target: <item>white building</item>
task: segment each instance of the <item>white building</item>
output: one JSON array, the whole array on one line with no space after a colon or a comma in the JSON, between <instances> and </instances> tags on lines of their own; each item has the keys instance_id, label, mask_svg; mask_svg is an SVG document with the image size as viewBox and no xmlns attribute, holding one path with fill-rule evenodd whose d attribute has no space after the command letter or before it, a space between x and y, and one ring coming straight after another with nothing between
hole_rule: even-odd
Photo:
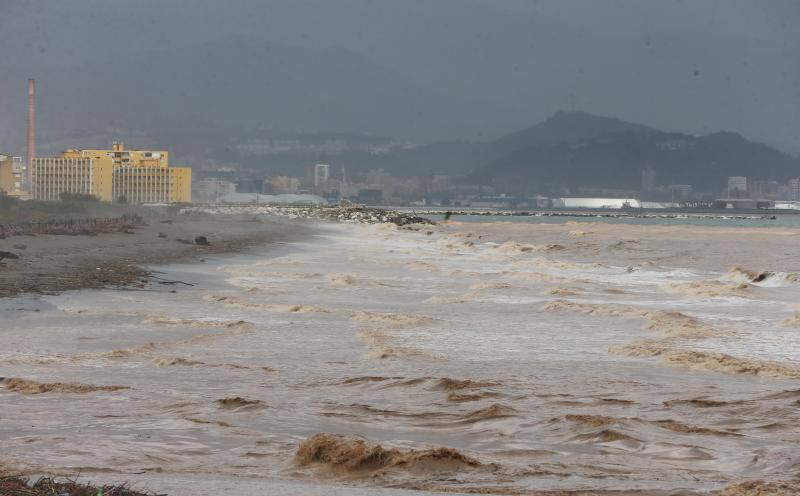
<instances>
[{"instance_id":1,"label":"white building","mask_svg":"<svg viewBox=\"0 0 800 496\"><path fill-rule=\"evenodd\" d=\"M557 198L553 200L553 207L572 208L605 209L638 208L642 208L641 202L637 199L627 198Z\"/></svg>"},{"instance_id":2,"label":"white building","mask_svg":"<svg viewBox=\"0 0 800 496\"><path fill-rule=\"evenodd\" d=\"M218 202L222 197L236 192L236 186L233 182L225 180L208 178L195 181L193 185L193 191L192 195L195 202Z\"/></svg>"},{"instance_id":3,"label":"white building","mask_svg":"<svg viewBox=\"0 0 800 496\"><path fill-rule=\"evenodd\" d=\"M327 164L316 164L314 171L314 187L317 188L324 187L328 181L330 177L330 166Z\"/></svg>"},{"instance_id":4,"label":"white building","mask_svg":"<svg viewBox=\"0 0 800 496\"><path fill-rule=\"evenodd\" d=\"M788 194L790 199L794 201L800 201L800 178L796 178L794 179L790 179L788 184L789 188Z\"/></svg>"}]
</instances>

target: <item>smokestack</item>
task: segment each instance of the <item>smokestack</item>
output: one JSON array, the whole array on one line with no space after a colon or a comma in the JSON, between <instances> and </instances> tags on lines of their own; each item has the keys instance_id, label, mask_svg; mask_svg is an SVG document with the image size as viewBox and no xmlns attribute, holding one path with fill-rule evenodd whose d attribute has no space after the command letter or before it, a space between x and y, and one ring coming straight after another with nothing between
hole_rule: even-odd
<instances>
[{"instance_id":1,"label":"smokestack","mask_svg":"<svg viewBox=\"0 0 800 496\"><path fill-rule=\"evenodd\" d=\"M32 186L32 166L36 151L35 111L35 83L34 79L28 79L28 104L27 127L27 181L30 189Z\"/></svg>"}]
</instances>

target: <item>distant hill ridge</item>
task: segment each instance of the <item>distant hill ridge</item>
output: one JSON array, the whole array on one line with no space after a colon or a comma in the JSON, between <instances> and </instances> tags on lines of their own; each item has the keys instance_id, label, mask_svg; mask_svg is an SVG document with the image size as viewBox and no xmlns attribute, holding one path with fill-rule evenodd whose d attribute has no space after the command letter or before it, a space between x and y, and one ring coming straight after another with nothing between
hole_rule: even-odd
<instances>
[{"instance_id":1,"label":"distant hill ridge","mask_svg":"<svg viewBox=\"0 0 800 496\"><path fill-rule=\"evenodd\" d=\"M538 145L580 142L603 134L618 133L651 134L659 132L654 129L643 125L630 123L617 118L599 116L577 111L573 112L559 111L544 121L519 131L503 136L491 144L493 149L507 153Z\"/></svg>"},{"instance_id":2,"label":"distant hill ridge","mask_svg":"<svg viewBox=\"0 0 800 496\"><path fill-rule=\"evenodd\" d=\"M750 141L735 132L719 132L699 137L681 133L666 132L614 118L593 115L582 112L559 112L543 122L503 137L487 145L486 162L478 166L465 178L466 182L498 185L504 190L535 191L583 187L639 190L641 183L641 171L646 168L655 170L657 184L691 184L696 190L717 191L723 189L727 177L740 175L756 179L785 181L800 174L800 160L763 144Z\"/></svg>"}]
</instances>

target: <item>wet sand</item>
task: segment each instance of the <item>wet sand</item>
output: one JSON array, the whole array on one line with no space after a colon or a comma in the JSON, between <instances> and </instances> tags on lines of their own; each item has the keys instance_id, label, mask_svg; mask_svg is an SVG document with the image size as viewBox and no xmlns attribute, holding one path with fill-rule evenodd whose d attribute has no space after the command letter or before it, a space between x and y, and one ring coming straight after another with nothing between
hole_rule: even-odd
<instances>
[{"instance_id":1,"label":"wet sand","mask_svg":"<svg viewBox=\"0 0 800 496\"><path fill-rule=\"evenodd\" d=\"M252 216L180 216L169 219L150 218L145 225L136 227L128 233L122 232L104 233L97 235L55 235L13 236L0 240L0 250L15 253L20 258L4 260L5 266L0 266L0 298L26 293L52 293L75 289L130 285L147 277L142 265L155 265L179 261L200 261L208 255L235 252L246 248L268 243L295 239L310 231L309 225L278 218L254 220ZM210 246L202 246L180 243L178 239L192 241L197 236L207 236Z\"/></svg>"},{"instance_id":2,"label":"wet sand","mask_svg":"<svg viewBox=\"0 0 800 496\"><path fill-rule=\"evenodd\" d=\"M179 495L258 491L279 494L398 494L425 491L473 494L711 494L729 487L725 495L792 494L799 468L800 341L794 324L800 293L795 231L652 226L451 224L409 230L387 225L336 225L320 227L315 235L267 250L195 264L163 267L164 276L196 283L171 295L100 290L6 300L0 325L0 377L2 463L28 472L46 470L104 481L131 481L138 487ZM765 248L784 254L764 258Z\"/></svg>"}]
</instances>

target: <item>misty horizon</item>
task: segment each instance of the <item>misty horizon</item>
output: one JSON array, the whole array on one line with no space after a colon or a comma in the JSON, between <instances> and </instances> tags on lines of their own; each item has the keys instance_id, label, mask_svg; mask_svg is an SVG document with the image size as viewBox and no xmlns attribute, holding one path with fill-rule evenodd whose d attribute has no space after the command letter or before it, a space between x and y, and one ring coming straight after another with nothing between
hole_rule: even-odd
<instances>
[{"instance_id":1,"label":"misty horizon","mask_svg":"<svg viewBox=\"0 0 800 496\"><path fill-rule=\"evenodd\" d=\"M540 122L562 109L613 117L667 131L701 135L728 130L796 155L800 154L800 35L791 27L800 22L800 6L792 2L751 3L579 2L373 2L350 0L339 2L242 1L231 5L175 1L160 6L146 2L84 2L68 5L34 1L0 7L8 41L0 49L10 68L0 76L0 150L21 155L24 146L25 82L29 76L38 79L39 142L43 145L117 134L143 136L143 142L176 135L198 143L214 133L229 139L266 128L278 132L369 134L422 144L445 140L489 141Z\"/></svg>"}]
</instances>

